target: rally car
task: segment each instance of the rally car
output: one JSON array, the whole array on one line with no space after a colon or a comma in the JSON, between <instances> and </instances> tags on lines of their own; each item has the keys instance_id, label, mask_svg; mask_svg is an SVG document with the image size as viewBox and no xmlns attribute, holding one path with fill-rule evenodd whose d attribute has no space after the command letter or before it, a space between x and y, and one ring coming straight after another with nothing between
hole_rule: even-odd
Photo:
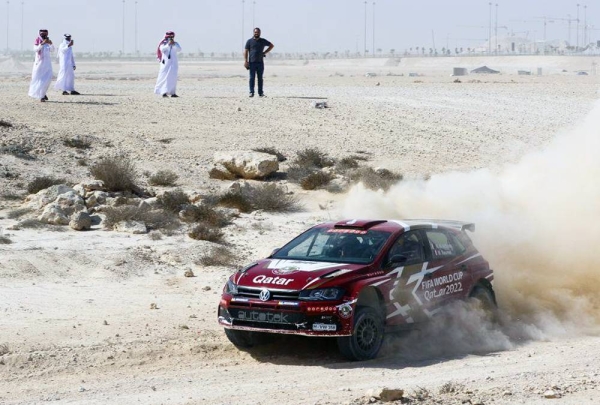
<instances>
[{"instance_id":1,"label":"rally car","mask_svg":"<svg viewBox=\"0 0 600 405\"><path fill-rule=\"evenodd\" d=\"M226 335L235 346L252 347L264 333L275 334L291 334L324 337L336 337L341 353L350 360L367 360L377 356L386 330L411 328L432 318L449 303L456 300L475 299L485 308L492 310L496 307L495 293L492 287L493 273L488 263L476 249L466 231L475 231L474 223L443 220L345 220L316 225L298 236L266 258L244 267L231 276L225 285L218 308L218 321L225 329Z\"/></svg>"}]
</instances>

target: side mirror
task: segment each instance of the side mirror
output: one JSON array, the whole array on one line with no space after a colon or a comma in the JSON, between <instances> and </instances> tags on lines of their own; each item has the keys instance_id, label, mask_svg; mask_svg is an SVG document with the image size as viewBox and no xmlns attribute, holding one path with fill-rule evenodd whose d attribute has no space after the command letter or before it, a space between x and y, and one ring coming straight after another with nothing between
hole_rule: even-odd
<instances>
[{"instance_id":1,"label":"side mirror","mask_svg":"<svg viewBox=\"0 0 600 405\"><path fill-rule=\"evenodd\" d=\"M388 263L390 265L397 265L404 264L408 259L406 256L402 255L393 255L390 259Z\"/></svg>"},{"instance_id":2,"label":"side mirror","mask_svg":"<svg viewBox=\"0 0 600 405\"><path fill-rule=\"evenodd\" d=\"M272 256L280 250L280 248L276 248L271 252L270 256Z\"/></svg>"}]
</instances>

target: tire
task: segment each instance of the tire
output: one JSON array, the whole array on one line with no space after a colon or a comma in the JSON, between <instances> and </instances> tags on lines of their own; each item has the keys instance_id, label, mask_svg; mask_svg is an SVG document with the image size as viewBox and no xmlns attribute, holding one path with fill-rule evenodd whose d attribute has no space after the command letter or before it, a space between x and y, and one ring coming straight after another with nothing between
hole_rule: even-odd
<instances>
[{"instance_id":1,"label":"tire","mask_svg":"<svg viewBox=\"0 0 600 405\"><path fill-rule=\"evenodd\" d=\"M492 322L496 322L498 318L498 310L494 292L489 288L481 285L477 285L472 291L469 297L472 300L476 301L477 307L481 309L486 313L488 317Z\"/></svg>"},{"instance_id":2,"label":"tire","mask_svg":"<svg viewBox=\"0 0 600 405\"><path fill-rule=\"evenodd\" d=\"M257 332L253 332L241 330L229 329L225 329L225 333L227 337L236 347L246 349L254 347L271 343L274 339L274 335L269 333Z\"/></svg>"},{"instance_id":3,"label":"tire","mask_svg":"<svg viewBox=\"0 0 600 405\"><path fill-rule=\"evenodd\" d=\"M384 334L384 323L381 314L375 309L371 307L358 307L354 319L353 335L338 338L338 347L343 356L352 361L360 361L372 359L376 357L382 345Z\"/></svg>"},{"instance_id":4,"label":"tire","mask_svg":"<svg viewBox=\"0 0 600 405\"><path fill-rule=\"evenodd\" d=\"M226 335L232 344L239 348L252 348L255 344L253 337L253 333L248 331L239 330L231 329L224 329Z\"/></svg>"}]
</instances>

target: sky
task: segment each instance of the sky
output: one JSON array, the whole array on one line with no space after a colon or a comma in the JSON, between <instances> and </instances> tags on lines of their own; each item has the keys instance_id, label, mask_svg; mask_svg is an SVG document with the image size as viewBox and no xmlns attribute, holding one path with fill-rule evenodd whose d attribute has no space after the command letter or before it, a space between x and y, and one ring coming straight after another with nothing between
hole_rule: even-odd
<instances>
[{"instance_id":1,"label":"sky","mask_svg":"<svg viewBox=\"0 0 600 405\"><path fill-rule=\"evenodd\" d=\"M412 47L440 48L473 47L484 43L488 40L491 13L492 36L497 22L499 35L513 33L534 40L544 40L544 17L546 17L546 40L571 38L572 45L576 43L577 0L501 0L492 2L480 0L383 0L369 1L359 0L77 0L0 0L0 49L30 49L40 28L48 28L52 39L61 39L64 33L71 33L78 52L123 51L132 54L136 49L143 53L152 53L167 30L174 30L184 52L225 53L240 52L245 42L252 34L252 26L260 26L264 37L275 45L274 52L297 53L320 52L364 52L365 47L371 54L374 40L376 50L401 52ZM600 5L579 0L579 43L583 45L586 15L589 41L600 39ZM569 19L573 20L569 31Z\"/></svg>"}]
</instances>

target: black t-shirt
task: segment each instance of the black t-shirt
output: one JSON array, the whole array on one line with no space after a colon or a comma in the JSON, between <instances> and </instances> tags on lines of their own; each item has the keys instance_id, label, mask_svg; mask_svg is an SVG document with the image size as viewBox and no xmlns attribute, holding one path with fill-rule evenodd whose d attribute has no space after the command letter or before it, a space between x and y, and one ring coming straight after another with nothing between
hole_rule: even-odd
<instances>
[{"instance_id":1,"label":"black t-shirt","mask_svg":"<svg viewBox=\"0 0 600 405\"><path fill-rule=\"evenodd\" d=\"M250 38L247 42L245 48L247 50L249 50L249 62L263 62L263 55L265 47L268 47L272 45L269 41L263 38L256 39Z\"/></svg>"}]
</instances>

